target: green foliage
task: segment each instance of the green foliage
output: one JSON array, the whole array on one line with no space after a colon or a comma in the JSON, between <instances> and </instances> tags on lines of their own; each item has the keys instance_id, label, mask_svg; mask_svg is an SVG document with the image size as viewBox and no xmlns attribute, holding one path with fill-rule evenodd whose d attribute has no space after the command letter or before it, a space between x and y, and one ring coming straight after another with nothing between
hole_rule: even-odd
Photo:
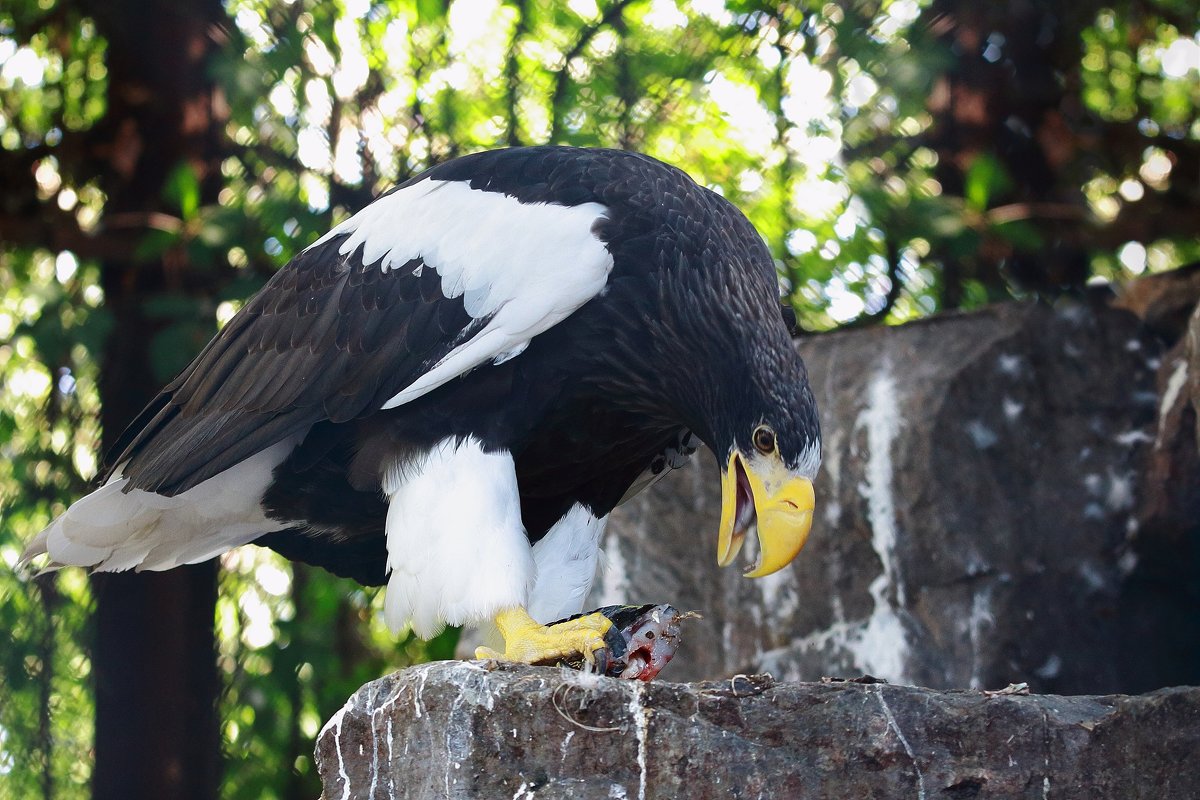
<instances>
[{"instance_id":1,"label":"green foliage","mask_svg":"<svg viewBox=\"0 0 1200 800\"><path fill-rule=\"evenodd\" d=\"M51 787L55 797L87 797L92 702L89 689L88 625L91 603L86 578L77 572L51 575L32 582L13 571L24 544L82 491L96 471L98 397L95 384L94 349L103 338L107 321L94 291L96 270L79 266L73 259L37 251L0 253L0 437L0 623L7 637L0 649L0 783L10 787L13 797L37 796Z\"/></svg>"},{"instance_id":2,"label":"green foliage","mask_svg":"<svg viewBox=\"0 0 1200 800\"><path fill-rule=\"evenodd\" d=\"M957 52L939 37L949 12L991 5L903 0L861 3L647 0L227 0L229 43L210 65L228 110L215 204L193 165L175 164L160 191L161 209L138 230L134 260L177 267L181 275L141 309L157 332L148 344L157 378L166 382L279 266L374 194L440 160L484 147L549 142L634 148L676 164L741 206L765 237L804 325L818 330L867 320L904 321L952 304L977 305L1010 295L1003 265L1051 246L1060 205L1087 239L1093 274L1114 281L1200 259L1193 166L1200 146L1200 76L1194 2L1123 3L1088 15L1054 53L1077 126L1039 142L1066 146L1048 202L1030 202L1028 180L993 140L953 150L941 138L957 105L937 106L966 63L1018 57L996 38ZM0 649L0 781L16 796L86 797L90 766L89 597L86 580L75 570L34 582L13 570L24 543L96 479L99 438L97 372L111 323L98 268L98 244L115 225L94 177L86 132L121 123L107 116L109 47L81 5L70 0L13 0L0 9L0 226L3 236L76 227L62 244L30 237L0 242L0 622L10 638ZM427 644L387 633L377 615L378 594L248 547L225 557L218 613L227 798L316 796L311 742L319 726L360 683L394 667L453 654L457 631ZM189 279L202 274L217 293L199 298Z\"/></svg>"},{"instance_id":3,"label":"green foliage","mask_svg":"<svg viewBox=\"0 0 1200 800\"><path fill-rule=\"evenodd\" d=\"M216 623L221 645L220 666L226 678L226 692L221 705L228 771L224 794L228 798L285 798L320 794L311 747L321 724L339 709L346 698L362 684L388 671L427 660L452 657L459 631L452 629L427 644L409 634L398 638L382 624L382 593L301 565L292 565L269 551L248 548L225 556Z\"/></svg>"}]
</instances>

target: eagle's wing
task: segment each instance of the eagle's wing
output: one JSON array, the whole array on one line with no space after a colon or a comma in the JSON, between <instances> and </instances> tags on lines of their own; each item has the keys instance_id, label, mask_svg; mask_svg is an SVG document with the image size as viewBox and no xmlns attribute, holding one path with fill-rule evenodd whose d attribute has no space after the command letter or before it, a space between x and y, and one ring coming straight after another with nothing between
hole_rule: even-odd
<instances>
[{"instance_id":1,"label":"eagle's wing","mask_svg":"<svg viewBox=\"0 0 1200 800\"><path fill-rule=\"evenodd\" d=\"M502 193L472 188L467 181L423 177L386 194L329 232L282 269L227 325L183 373L167 386L117 442L114 462L133 487L174 496L322 420L345 421L404 404L487 362L498 362L517 355L533 337L560 322L602 290L612 266L612 257L595 232L606 208L591 201L572 206L521 202Z\"/></svg>"}]
</instances>

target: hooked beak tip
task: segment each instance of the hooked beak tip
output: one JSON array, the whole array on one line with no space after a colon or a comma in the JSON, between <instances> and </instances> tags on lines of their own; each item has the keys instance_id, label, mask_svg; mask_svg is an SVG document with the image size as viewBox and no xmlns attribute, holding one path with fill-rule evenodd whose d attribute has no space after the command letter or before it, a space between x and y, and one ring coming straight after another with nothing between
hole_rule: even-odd
<instances>
[{"instance_id":1,"label":"hooked beak tip","mask_svg":"<svg viewBox=\"0 0 1200 800\"><path fill-rule=\"evenodd\" d=\"M808 478L769 474L765 480L743 461L737 450L733 451L722 479L722 517L718 540L718 564L723 567L733 562L743 546L747 531L757 522L758 560L744 575L748 577L762 577L781 570L793 561L803 547L811 530L815 501L813 484Z\"/></svg>"}]
</instances>

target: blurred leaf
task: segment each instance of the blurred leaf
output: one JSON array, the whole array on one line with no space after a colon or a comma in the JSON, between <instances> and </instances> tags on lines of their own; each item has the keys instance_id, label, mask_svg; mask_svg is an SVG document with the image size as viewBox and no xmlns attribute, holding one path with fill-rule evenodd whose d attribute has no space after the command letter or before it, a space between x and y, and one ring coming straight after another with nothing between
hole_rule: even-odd
<instances>
[{"instance_id":1,"label":"blurred leaf","mask_svg":"<svg viewBox=\"0 0 1200 800\"><path fill-rule=\"evenodd\" d=\"M185 221L194 218L200 206L200 185L195 170L190 164L184 162L177 165L172 171L168 177L164 187L164 196L166 200L179 209L180 215Z\"/></svg>"},{"instance_id":2,"label":"blurred leaf","mask_svg":"<svg viewBox=\"0 0 1200 800\"><path fill-rule=\"evenodd\" d=\"M151 363L158 381L165 384L186 367L212 335L212 329L193 320L184 320L167 326L152 337L150 345Z\"/></svg>"},{"instance_id":3,"label":"blurred leaf","mask_svg":"<svg viewBox=\"0 0 1200 800\"><path fill-rule=\"evenodd\" d=\"M973 161L967 171L965 178L965 198L970 209L981 212L988 208L990 200L995 194L1003 192L1012 187L1013 183L1007 172L999 160L991 153L981 153Z\"/></svg>"}]
</instances>

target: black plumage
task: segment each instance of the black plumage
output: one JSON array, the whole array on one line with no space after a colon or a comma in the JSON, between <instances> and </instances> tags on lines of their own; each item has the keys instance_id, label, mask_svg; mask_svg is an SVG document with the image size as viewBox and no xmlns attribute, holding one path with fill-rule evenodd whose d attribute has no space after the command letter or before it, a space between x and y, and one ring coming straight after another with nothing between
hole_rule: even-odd
<instances>
[{"instance_id":1,"label":"black plumage","mask_svg":"<svg viewBox=\"0 0 1200 800\"><path fill-rule=\"evenodd\" d=\"M448 438L475 438L489 451L508 451L514 458L524 532L535 543L574 506L582 505L598 518L608 514L647 470L664 472L665 456L691 432L723 458L735 448L752 454L755 426L771 422L782 462L793 469L819 452L819 424L804 368L791 345L771 257L755 229L733 206L680 171L644 156L622 151L537 147L477 153L435 167L392 191L429 181L459 182L521 203L574 207L593 202L607 209L592 230L613 260L602 291L530 341L521 354L488 362L394 408L381 410L387 401L488 327L491 316L472 317L463 294L447 298L437 265L418 256L384 271L380 261L368 262L364 246L342 254L347 234L333 235L304 251L273 277L177 379L173 380L119 439L112 460L126 480L125 489L177 496L272 445L294 439L297 445L276 469L261 502L268 516L287 525L256 540L292 558L313 563L371 585L387 581L383 472ZM562 252L563 280L571 280L572 252ZM509 246L502 240L481 243L480 253Z\"/></svg>"}]
</instances>

